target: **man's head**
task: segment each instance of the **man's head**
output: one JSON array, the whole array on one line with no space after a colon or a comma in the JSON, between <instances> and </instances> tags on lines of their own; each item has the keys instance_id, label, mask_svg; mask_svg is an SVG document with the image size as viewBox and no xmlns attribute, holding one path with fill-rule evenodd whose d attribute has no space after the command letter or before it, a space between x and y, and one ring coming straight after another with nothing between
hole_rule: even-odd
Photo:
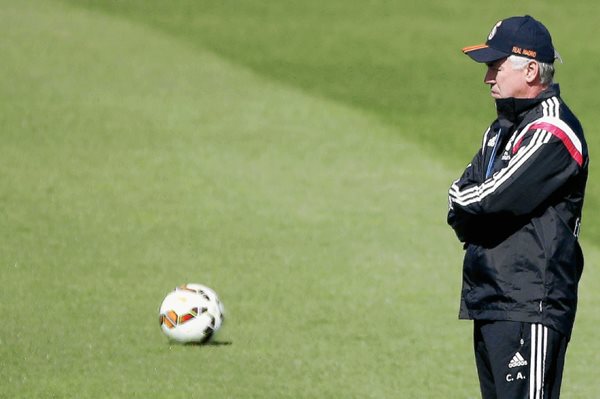
<instances>
[{"instance_id":1,"label":"man's head","mask_svg":"<svg viewBox=\"0 0 600 399\"><path fill-rule=\"evenodd\" d=\"M526 57L512 55L505 58L500 59L487 63L487 71L483 82L490 85L491 94L495 99L508 98L534 98L551 84L554 71L553 65L539 62Z\"/></svg>"},{"instance_id":2,"label":"man's head","mask_svg":"<svg viewBox=\"0 0 600 399\"><path fill-rule=\"evenodd\" d=\"M543 24L528 15L521 17L512 17L498 22L492 29L485 44L467 47L462 51L477 62L488 64L488 70L483 81L491 86L491 95L496 98L531 98L536 96L552 83L554 72L554 60L559 57L553 46L550 34Z\"/></svg>"}]
</instances>

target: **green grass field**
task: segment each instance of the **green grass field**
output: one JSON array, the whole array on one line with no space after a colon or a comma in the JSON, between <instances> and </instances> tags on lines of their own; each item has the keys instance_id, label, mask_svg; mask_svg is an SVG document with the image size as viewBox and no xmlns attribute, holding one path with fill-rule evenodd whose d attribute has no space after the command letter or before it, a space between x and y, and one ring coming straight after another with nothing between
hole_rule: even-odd
<instances>
[{"instance_id":1,"label":"green grass field","mask_svg":"<svg viewBox=\"0 0 600 399\"><path fill-rule=\"evenodd\" d=\"M117 0L0 0L0 308L5 320L0 326L0 398L477 398L479 394L471 347L471 323L457 320L462 256L460 245L445 222L448 187L477 148L482 132L495 113L480 68L460 53L460 47L481 42L496 19L529 12L546 23L565 62L556 73L565 97L586 128L592 159L599 144L595 70L600 50L590 38L597 36L600 4L589 0L566 5L557 1L482 3L459 1L280 2ZM564 398L600 398L598 325L600 240L600 188L596 183L597 166L593 159L581 237L587 262L581 286L580 306L563 382ZM158 306L168 291L186 281L207 284L219 293L228 313L225 325L211 346L170 345L158 327Z\"/></svg>"}]
</instances>

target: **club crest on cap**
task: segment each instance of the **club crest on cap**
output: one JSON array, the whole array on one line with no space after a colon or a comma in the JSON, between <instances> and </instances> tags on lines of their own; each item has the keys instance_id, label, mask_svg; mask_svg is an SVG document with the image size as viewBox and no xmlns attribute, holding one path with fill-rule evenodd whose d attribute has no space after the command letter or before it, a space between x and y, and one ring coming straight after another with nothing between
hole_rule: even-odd
<instances>
[{"instance_id":1,"label":"club crest on cap","mask_svg":"<svg viewBox=\"0 0 600 399\"><path fill-rule=\"evenodd\" d=\"M488 36L488 40L491 40L496 34L497 30L500 26L502 24L502 20L498 22L497 22L495 26L492 29Z\"/></svg>"}]
</instances>

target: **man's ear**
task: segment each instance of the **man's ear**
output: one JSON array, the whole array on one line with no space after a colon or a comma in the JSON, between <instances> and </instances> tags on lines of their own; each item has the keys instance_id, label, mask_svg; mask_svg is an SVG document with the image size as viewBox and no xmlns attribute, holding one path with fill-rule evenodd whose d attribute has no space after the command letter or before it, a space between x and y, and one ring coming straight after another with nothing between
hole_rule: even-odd
<instances>
[{"instance_id":1,"label":"man's ear","mask_svg":"<svg viewBox=\"0 0 600 399\"><path fill-rule=\"evenodd\" d=\"M534 83L539 76L540 71L538 63L532 60L526 65L525 70L526 76L525 76L527 83Z\"/></svg>"}]
</instances>

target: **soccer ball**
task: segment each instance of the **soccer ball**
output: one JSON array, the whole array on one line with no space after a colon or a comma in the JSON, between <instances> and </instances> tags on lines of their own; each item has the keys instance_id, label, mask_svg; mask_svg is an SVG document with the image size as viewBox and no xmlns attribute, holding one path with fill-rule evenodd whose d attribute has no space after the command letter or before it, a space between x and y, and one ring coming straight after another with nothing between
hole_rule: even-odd
<instances>
[{"instance_id":1,"label":"soccer ball","mask_svg":"<svg viewBox=\"0 0 600 399\"><path fill-rule=\"evenodd\" d=\"M170 340L181 343L207 343L220 328L224 319L224 308L215 291L210 288L200 284L186 284L177 287L165 297L160 307L159 320L162 331Z\"/></svg>"}]
</instances>

